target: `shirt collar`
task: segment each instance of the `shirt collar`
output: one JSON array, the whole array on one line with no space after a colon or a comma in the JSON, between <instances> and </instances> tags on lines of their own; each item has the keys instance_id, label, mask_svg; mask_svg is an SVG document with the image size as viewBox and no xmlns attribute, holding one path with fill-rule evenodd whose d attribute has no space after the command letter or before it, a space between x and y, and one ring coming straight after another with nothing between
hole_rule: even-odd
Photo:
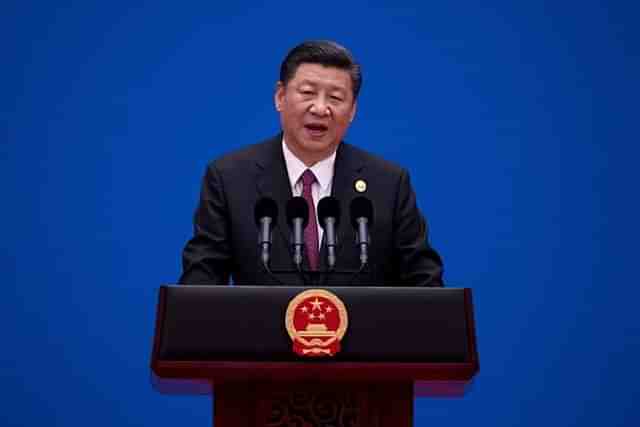
<instances>
[{"instance_id":1,"label":"shirt collar","mask_svg":"<svg viewBox=\"0 0 640 427\"><path fill-rule=\"evenodd\" d=\"M296 184L306 169L311 169L315 176L322 190L326 190L333 178L335 160L336 158L336 150L328 157L316 163L312 166L308 167L290 151L285 142L283 136L282 143L282 148L290 182L292 189Z\"/></svg>"}]
</instances>

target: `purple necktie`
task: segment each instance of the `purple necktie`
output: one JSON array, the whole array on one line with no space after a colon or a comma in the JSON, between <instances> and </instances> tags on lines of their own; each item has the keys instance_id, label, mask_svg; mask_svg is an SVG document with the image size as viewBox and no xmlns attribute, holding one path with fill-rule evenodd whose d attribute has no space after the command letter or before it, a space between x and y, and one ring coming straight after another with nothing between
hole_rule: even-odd
<instances>
[{"instance_id":1,"label":"purple necktie","mask_svg":"<svg viewBox=\"0 0 640 427\"><path fill-rule=\"evenodd\" d=\"M312 184L316 181L316 177L310 169L308 169L302 174L301 178L303 185L303 190L302 197L306 200L309 210L309 221L304 233L305 246L310 268L312 270L317 270L319 265L318 232L315 206L312 195Z\"/></svg>"}]
</instances>

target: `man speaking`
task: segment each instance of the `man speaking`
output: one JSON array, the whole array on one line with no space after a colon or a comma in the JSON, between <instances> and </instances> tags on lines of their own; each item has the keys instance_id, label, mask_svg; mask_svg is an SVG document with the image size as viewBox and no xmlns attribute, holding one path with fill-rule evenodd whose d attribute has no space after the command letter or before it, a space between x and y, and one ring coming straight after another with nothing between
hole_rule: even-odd
<instances>
[{"instance_id":1,"label":"man speaking","mask_svg":"<svg viewBox=\"0 0 640 427\"><path fill-rule=\"evenodd\" d=\"M416 206L416 198L406 170L344 142L343 138L355 116L362 79L360 67L347 49L331 41L308 41L293 48L283 61L274 97L275 107L280 115L282 133L263 142L226 155L210 163L206 171L194 220L194 234L184 249L181 284L226 285L232 279L236 285L319 284L337 285L354 284L381 286L442 286L442 263L438 254L429 245L425 220Z\"/></svg>"}]
</instances>

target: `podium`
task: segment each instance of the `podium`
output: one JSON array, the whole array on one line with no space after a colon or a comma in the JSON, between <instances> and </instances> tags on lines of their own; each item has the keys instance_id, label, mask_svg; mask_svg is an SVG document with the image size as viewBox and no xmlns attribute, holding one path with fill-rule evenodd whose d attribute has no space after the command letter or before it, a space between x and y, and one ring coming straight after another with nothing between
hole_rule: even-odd
<instances>
[{"instance_id":1,"label":"podium","mask_svg":"<svg viewBox=\"0 0 640 427\"><path fill-rule=\"evenodd\" d=\"M310 288L263 286L179 286L160 287L151 364L153 387L164 394L213 394L214 425L218 427L281 426L350 426L400 427L412 425L414 396L464 396L479 368L476 344L471 290L451 288L361 287L325 287L343 302L348 314L348 327L340 344L340 351L330 357L302 357L292 350L292 341L285 326L286 312L291 300Z\"/></svg>"}]
</instances>

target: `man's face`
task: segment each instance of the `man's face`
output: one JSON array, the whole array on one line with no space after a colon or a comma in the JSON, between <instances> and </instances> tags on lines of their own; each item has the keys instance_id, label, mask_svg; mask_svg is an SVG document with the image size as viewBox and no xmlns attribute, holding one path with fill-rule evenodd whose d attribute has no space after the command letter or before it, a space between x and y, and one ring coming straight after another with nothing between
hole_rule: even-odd
<instances>
[{"instance_id":1,"label":"man's face","mask_svg":"<svg viewBox=\"0 0 640 427\"><path fill-rule=\"evenodd\" d=\"M332 67L326 67L320 64L304 63L298 67L294 76L285 86L279 81L275 95L276 108L280 114L285 141L289 149L309 167L313 164L331 155L337 148L355 115L356 109L356 102L353 96L351 78L348 71Z\"/></svg>"}]
</instances>

